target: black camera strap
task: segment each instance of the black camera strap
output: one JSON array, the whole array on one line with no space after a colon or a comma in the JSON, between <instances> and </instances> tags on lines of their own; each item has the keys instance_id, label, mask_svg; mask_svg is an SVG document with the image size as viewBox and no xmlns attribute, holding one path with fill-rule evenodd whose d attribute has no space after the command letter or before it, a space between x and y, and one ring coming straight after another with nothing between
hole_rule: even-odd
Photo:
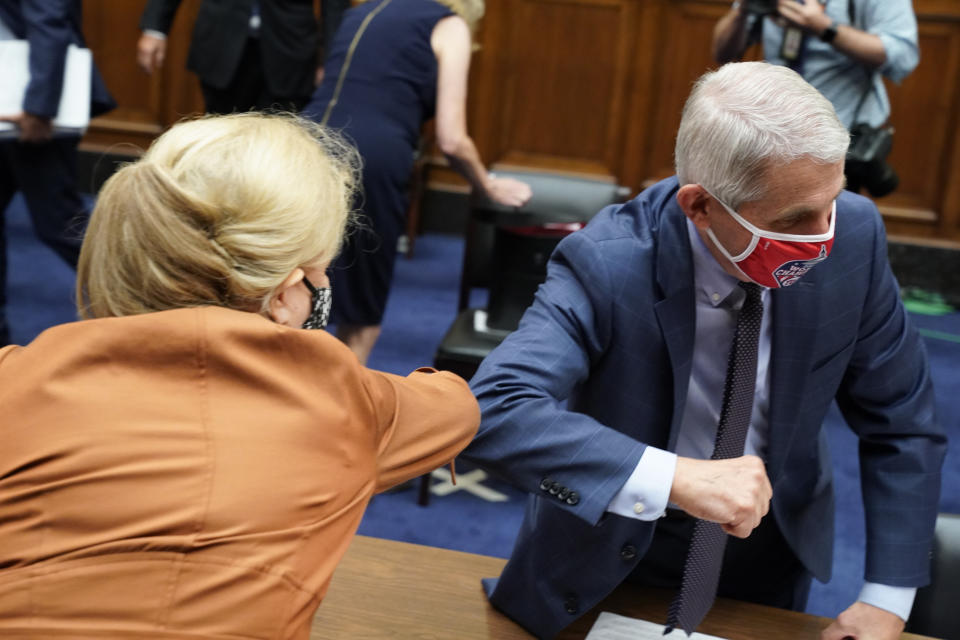
<instances>
[{"instance_id":1,"label":"black camera strap","mask_svg":"<svg viewBox=\"0 0 960 640\"><path fill-rule=\"evenodd\" d=\"M860 97L851 122L851 126L858 124L859 115L868 96L875 91L876 78L877 72L869 72L869 84ZM855 0L848 0L848 13L851 26L857 28L856 21L856 5Z\"/></svg>"},{"instance_id":2,"label":"black camera strap","mask_svg":"<svg viewBox=\"0 0 960 640\"><path fill-rule=\"evenodd\" d=\"M874 77L871 73L870 79L870 83L861 96L859 100L852 119L852 124L857 124L859 117L859 115L865 102L867 97L875 90Z\"/></svg>"}]
</instances>

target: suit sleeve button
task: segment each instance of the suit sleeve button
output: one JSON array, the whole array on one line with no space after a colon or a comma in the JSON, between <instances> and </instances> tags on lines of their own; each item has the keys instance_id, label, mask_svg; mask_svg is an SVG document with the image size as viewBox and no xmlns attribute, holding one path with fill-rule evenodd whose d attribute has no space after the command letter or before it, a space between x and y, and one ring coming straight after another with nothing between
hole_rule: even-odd
<instances>
[{"instance_id":1,"label":"suit sleeve button","mask_svg":"<svg viewBox=\"0 0 960 640\"><path fill-rule=\"evenodd\" d=\"M579 503L579 494L573 490L566 499L566 503L571 506L573 506Z\"/></svg>"},{"instance_id":2,"label":"suit sleeve button","mask_svg":"<svg viewBox=\"0 0 960 640\"><path fill-rule=\"evenodd\" d=\"M564 602L564 608L567 613L571 615L576 615L579 610L579 604L578 599L575 595L571 595L566 598Z\"/></svg>"},{"instance_id":3,"label":"suit sleeve button","mask_svg":"<svg viewBox=\"0 0 960 640\"><path fill-rule=\"evenodd\" d=\"M554 482L550 487L548 491L550 494L556 496L564 487L558 483Z\"/></svg>"},{"instance_id":4,"label":"suit sleeve button","mask_svg":"<svg viewBox=\"0 0 960 640\"><path fill-rule=\"evenodd\" d=\"M572 492L567 488L565 487L561 488L561 489L557 495L557 498L563 501L565 501L570 494Z\"/></svg>"},{"instance_id":5,"label":"suit sleeve button","mask_svg":"<svg viewBox=\"0 0 960 640\"><path fill-rule=\"evenodd\" d=\"M553 483L552 478L546 477L541 480L539 487L541 490L546 491L550 488Z\"/></svg>"}]
</instances>

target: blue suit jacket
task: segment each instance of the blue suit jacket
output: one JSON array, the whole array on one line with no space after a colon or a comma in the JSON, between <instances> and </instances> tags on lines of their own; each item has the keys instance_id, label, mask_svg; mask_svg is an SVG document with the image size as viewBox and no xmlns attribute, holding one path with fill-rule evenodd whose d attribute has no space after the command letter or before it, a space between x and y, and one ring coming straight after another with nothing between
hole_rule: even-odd
<instances>
[{"instance_id":1,"label":"blue suit jacket","mask_svg":"<svg viewBox=\"0 0 960 640\"><path fill-rule=\"evenodd\" d=\"M0 0L0 17L17 38L26 39L30 45L30 79L22 106L23 110L36 115L51 117L56 115L61 95L67 47L71 44L86 47L82 32L82 9L81 0ZM92 76L91 107L91 117L109 110L116 106L108 92L98 70L94 67Z\"/></svg>"},{"instance_id":2,"label":"blue suit jacket","mask_svg":"<svg viewBox=\"0 0 960 640\"><path fill-rule=\"evenodd\" d=\"M605 509L634 469L647 444L673 451L686 397L696 330L692 258L685 218L676 202L677 182L673 177L654 185L626 204L603 209L584 230L565 238L551 258L547 278L518 328L484 362L471 383L484 415L479 434L463 455L533 494L511 558L498 582L487 584L493 604L538 636L551 637L606 596L632 571L652 539L654 524L606 513ZM866 579L906 587L928 582L930 541L937 511L945 436L937 421L924 349L904 310L887 260L884 227L873 203L846 191L838 199L835 243L831 256L793 286L771 292L773 328L767 472L774 490L771 510L792 550L815 577L827 581L831 571L834 505L831 466L821 425L834 397L859 440L867 529ZM554 481L567 489L555 496L546 490ZM639 553L620 553L629 544Z\"/></svg>"}]
</instances>

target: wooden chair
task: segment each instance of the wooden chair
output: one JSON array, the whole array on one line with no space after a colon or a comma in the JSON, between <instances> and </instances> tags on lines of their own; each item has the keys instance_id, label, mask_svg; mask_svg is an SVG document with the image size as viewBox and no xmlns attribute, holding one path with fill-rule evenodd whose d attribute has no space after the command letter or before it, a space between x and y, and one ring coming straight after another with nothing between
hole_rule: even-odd
<instances>
[{"instance_id":1,"label":"wooden chair","mask_svg":"<svg viewBox=\"0 0 960 640\"><path fill-rule=\"evenodd\" d=\"M423 195L427 186L432 152L435 142L435 132L433 122L429 121L422 127L418 148L415 152L415 158L409 186L409 201L407 214L405 235L401 240L402 244L401 251L408 259L413 257L416 239L420 232Z\"/></svg>"}]
</instances>

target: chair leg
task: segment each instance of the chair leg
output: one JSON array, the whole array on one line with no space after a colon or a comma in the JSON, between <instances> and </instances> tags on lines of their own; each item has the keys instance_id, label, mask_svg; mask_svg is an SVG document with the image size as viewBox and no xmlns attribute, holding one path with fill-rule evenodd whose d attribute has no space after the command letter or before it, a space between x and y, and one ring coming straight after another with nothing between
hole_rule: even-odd
<instances>
[{"instance_id":1,"label":"chair leg","mask_svg":"<svg viewBox=\"0 0 960 640\"><path fill-rule=\"evenodd\" d=\"M427 473L420 477L420 483L418 499L418 504L421 506L428 506L430 498L431 474Z\"/></svg>"},{"instance_id":2,"label":"chair leg","mask_svg":"<svg viewBox=\"0 0 960 640\"><path fill-rule=\"evenodd\" d=\"M413 256L415 242L420 230L420 218L423 195L426 188L430 163L430 151L434 143L434 135L432 126L428 124L422 128L415 160L410 181L409 194L409 204L407 213L406 232L407 241L404 254L406 258L412 258Z\"/></svg>"},{"instance_id":3,"label":"chair leg","mask_svg":"<svg viewBox=\"0 0 960 640\"><path fill-rule=\"evenodd\" d=\"M405 232L407 240L404 253L405 257L409 259L413 257L414 247L420 228L420 212L422 204L422 195L424 187L422 183L423 178L419 177L414 179L415 184L412 186L406 224Z\"/></svg>"}]
</instances>

